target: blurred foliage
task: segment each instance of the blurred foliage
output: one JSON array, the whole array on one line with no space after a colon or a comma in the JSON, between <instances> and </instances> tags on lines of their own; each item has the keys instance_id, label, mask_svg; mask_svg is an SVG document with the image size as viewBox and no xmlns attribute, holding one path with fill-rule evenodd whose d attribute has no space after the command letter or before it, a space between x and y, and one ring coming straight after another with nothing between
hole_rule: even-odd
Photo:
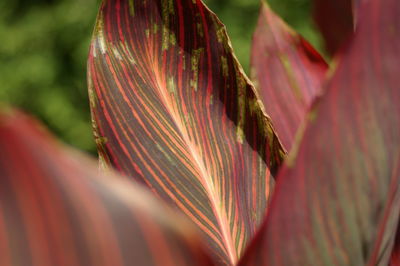
<instances>
[{"instance_id":1,"label":"blurred foliage","mask_svg":"<svg viewBox=\"0 0 400 266\"><path fill-rule=\"evenodd\" d=\"M95 149L91 131L90 118L86 87L86 61L91 34L100 0L0 0L0 102L17 106L34 115L44 122L50 129L64 141L83 150L94 153ZM232 40L234 49L245 70L249 70L249 56L252 34L258 16L259 0L207 0L205 1L226 25ZM310 0L269 0L270 5L286 20L306 37L319 47L319 41L318 36L312 26L310 15Z\"/></svg>"},{"instance_id":2,"label":"blurred foliage","mask_svg":"<svg viewBox=\"0 0 400 266\"><path fill-rule=\"evenodd\" d=\"M36 116L47 124L55 134L65 141L84 150L93 151L94 147L92 137L86 87L86 59L88 51L88 46L97 10L98 0L65 0L61 1L53 0L0 0L0 34L1 38L0 51L0 101L17 106Z\"/></svg>"}]
</instances>

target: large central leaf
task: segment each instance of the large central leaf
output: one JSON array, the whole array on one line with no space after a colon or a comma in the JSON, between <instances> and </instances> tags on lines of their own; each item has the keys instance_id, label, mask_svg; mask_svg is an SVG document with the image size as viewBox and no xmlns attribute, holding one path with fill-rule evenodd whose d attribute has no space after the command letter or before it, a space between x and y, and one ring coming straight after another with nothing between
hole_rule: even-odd
<instances>
[{"instance_id":1,"label":"large central leaf","mask_svg":"<svg viewBox=\"0 0 400 266\"><path fill-rule=\"evenodd\" d=\"M110 0L105 2L100 10L89 56L89 90L98 145L103 162L107 162L146 185L156 194L174 205L189 217L203 232L220 263L229 264L236 262L263 217L273 183L272 179L284 153L268 119L257 99L253 87L247 79L233 54L224 25L198 0L144 0L138 1Z\"/></svg>"}]
</instances>

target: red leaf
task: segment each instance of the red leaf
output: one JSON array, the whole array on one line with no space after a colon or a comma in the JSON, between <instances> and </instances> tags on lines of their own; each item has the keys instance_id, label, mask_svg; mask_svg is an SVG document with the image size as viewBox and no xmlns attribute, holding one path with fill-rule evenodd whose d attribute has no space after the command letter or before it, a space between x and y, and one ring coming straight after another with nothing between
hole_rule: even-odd
<instances>
[{"instance_id":1,"label":"red leaf","mask_svg":"<svg viewBox=\"0 0 400 266\"><path fill-rule=\"evenodd\" d=\"M398 224L397 229L396 236L394 246L392 251L389 265L392 266L400 266L400 231L399 226Z\"/></svg>"},{"instance_id":2,"label":"red leaf","mask_svg":"<svg viewBox=\"0 0 400 266\"><path fill-rule=\"evenodd\" d=\"M7 114L0 112L0 265L66 265L70 266L79 265L113 266L126 265L210 265L197 236L189 225L174 214L169 212L145 191L125 178L109 173L109 176L100 175L94 162L78 152L67 149L54 141L38 124L20 113L11 112Z\"/></svg>"},{"instance_id":3,"label":"red leaf","mask_svg":"<svg viewBox=\"0 0 400 266\"><path fill-rule=\"evenodd\" d=\"M210 248L221 263L233 264L237 259L256 230L264 215L273 181L272 177L281 162L284 153L267 117L263 112L252 86L234 56L225 28L215 15L208 10L200 0L162 0L144 1L108 0L101 8L93 38L89 60L89 91L99 150L107 162L152 189L155 194L169 202L184 213L199 227L210 244Z\"/></svg>"},{"instance_id":4,"label":"red leaf","mask_svg":"<svg viewBox=\"0 0 400 266\"><path fill-rule=\"evenodd\" d=\"M400 207L400 75L400 0L370 0L360 11L360 21L352 43L344 52L339 60L336 72L328 84L326 92L313 112L297 154L290 155L286 165L280 172L273 197L266 220L260 233L243 260L241 265L387 265L396 230Z\"/></svg>"},{"instance_id":5,"label":"red leaf","mask_svg":"<svg viewBox=\"0 0 400 266\"><path fill-rule=\"evenodd\" d=\"M314 0L314 18L320 30L325 41L326 48L329 53L334 54L354 32L353 4L353 0Z\"/></svg>"},{"instance_id":6,"label":"red leaf","mask_svg":"<svg viewBox=\"0 0 400 266\"><path fill-rule=\"evenodd\" d=\"M289 151L294 140L297 130L304 119L311 103L317 95L321 93L322 84L328 66L324 60L312 46L292 29L272 11L266 3L262 0L262 4L257 27L253 37L252 56L252 79L255 83L267 112L271 117L278 134L285 148Z\"/></svg>"},{"instance_id":7,"label":"red leaf","mask_svg":"<svg viewBox=\"0 0 400 266\"><path fill-rule=\"evenodd\" d=\"M353 19L353 22L355 26L357 26L358 16L358 11L362 3L366 2L367 1L369 0L352 0Z\"/></svg>"}]
</instances>

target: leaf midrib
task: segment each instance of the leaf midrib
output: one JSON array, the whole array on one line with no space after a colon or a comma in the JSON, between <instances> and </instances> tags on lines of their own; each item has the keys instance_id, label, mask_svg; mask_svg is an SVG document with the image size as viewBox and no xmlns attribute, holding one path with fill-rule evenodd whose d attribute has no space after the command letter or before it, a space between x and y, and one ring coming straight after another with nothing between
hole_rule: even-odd
<instances>
[{"instance_id":1,"label":"leaf midrib","mask_svg":"<svg viewBox=\"0 0 400 266\"><path fill-rule=\"evenodd\" d=\"M193 146L188 136L185 132L181 119L175 116L172 108L169 103L170 103L166 94L167 88L163 89L165 86L161 85L163 84L160 80L160 75L157 73L155 73L155 77L157 82L157 86L162 97L160 97L162 101L178 130L183 139L183 141L187 147L199 171L201 180L200 181L204 188L213 208L213 212L216 218L219 227L223 237L222 241L229 257L231 265L234 265L237 261L237 254L229 227L229 223L225 213L222 211L218 211L220 210L221 202L219 195L215 191L210 173L207 170L201 157Z\"/></svg>"}]
</instances>

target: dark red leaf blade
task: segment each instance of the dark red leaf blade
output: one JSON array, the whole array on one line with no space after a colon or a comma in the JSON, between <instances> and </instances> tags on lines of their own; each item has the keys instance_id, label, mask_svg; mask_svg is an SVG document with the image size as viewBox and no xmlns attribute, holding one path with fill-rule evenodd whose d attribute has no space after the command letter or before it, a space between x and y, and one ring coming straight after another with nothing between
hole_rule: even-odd
<instances>
[{"instance_id":1,"label":"dark red leaf blade","mask_svg":"<svg viewBox=\"0 0 400 266\"><path fill-rule=\"evenodd\" d=\"M110 0L104 2L99 14L89 57L89 91L99 151L103 154L103 161L109 162L119 170L151 188L154 193L179 209L198 226L210 244L210 248L222 264L234 264L258 227L264 215L273 181L272 177L280 163L284 153L268 119L255 95L255 90L242 70L233 54L225 28L215 15L205 7L201 1L183 0L162 0L144 1Z\"/></svg>"},{"instance_id":2,"label":"dark red leaf blade","mask_svg":"<svg viewBox=\"0 0 400 266\"><path fill-rule=\"evenodd\" d=\"M332 78L328 83L326 92L311 113L310 118L297 154L292 153L280 172L267 217L260 232L244 257L241 265L387 265L394 239L400 207L400 84L399 80L400 58L400 2L396 0L369 0L360 11L360 21L353 40L338 60L337 68Z\"/></svg>"},{"instance_id":3,"label":"dark red leaf blade","mask_svg":"<svg viewBox=\"0 0 400 266\"><path fill-rule=\"evenodd\" d=\"M262 2L258 23L253 38L251 65L252 75L252 79L259 92L260 97L264 104L267 113L270 115L283 146L288 150L290 150L294 141L296 133L304 119L312 102L321 92L322 85L328 66L324 60L314 48L304 39L286 24L279 16L274 13L264 1Z\"/></svg>"},{"instance_id":4,"label":"dark red leaf blade","mask_svg":"<svg viewBox=\"0 0 400 266\"><path fill-rule=\"evenodd\" d=\"M391 255L390 261L389 265L392 266L400 266L400 233L399 226L398 224L397 229L395 241Z\"/></svg>"},{"instance_id":5,"label":"dark red leaf blade","mask_svg":"<svg viewBox=\"0 0 400 266\"><path fill-rule=\"evenodd\" d=\"M332 55L336 53L350 36L353 34L355 25L355 20L353 16L353 4L356 4L351 0L314 0L314 9L313 13L314 19L321 32L323 38L324 38L326 50Z\"/></svg>"},{"instance_id":6,"label":"dark red leaf blade","mask_svg":"<svg viewBox=\"0 0 400 266\"><path fill-rule=\"evenodd\" d=\"M61 146L33 120L18 112L11 111L6 113L0 111L0 265L39 265L43 266L58 265L76 266L81 265L112 266L127 265L159 266L170 265L211 265L197 234L193 231L193 227L176 214L169 211L149 193L128 179L111 173L106 176L99 173L96 163L84 155Z\"/></svg>"}]
</instances>

